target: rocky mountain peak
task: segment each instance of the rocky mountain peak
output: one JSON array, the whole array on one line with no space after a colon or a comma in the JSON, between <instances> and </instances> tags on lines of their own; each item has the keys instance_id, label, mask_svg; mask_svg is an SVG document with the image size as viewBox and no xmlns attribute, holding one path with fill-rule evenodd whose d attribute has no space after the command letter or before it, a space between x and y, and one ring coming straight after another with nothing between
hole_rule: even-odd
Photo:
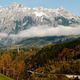
<instances>
[{"instance_id":1,"label":"rocky mountain peak","mask_svg":"<svg viewBox=\"0 0 80 80\"><path fill-rule=\"evenodd\" d=\"M55 26L57 27L59 25L68 26L72 24L76 24L80 23L79 20L80 22L80 17L73 15L74 14L70 12L62 7L56 9L52 9L40 7L36 8L30 8L26 7L21 4L14 3L8 7L4 8L0 8L0 32L10 33L14 33L19 32L26 29L33 27L31 26L36 26L36 27L40 25L40 26L45 25L55 27Z\"/></svg>"}]
</instances>

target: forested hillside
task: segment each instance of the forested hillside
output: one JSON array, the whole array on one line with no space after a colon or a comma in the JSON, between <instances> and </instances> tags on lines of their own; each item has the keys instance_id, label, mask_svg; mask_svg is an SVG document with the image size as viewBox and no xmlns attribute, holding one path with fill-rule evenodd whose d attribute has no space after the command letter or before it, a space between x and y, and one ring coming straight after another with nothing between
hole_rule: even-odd
<instances>
[{"instance_id":1,"label":"forested hillside","mask_svg":"<svg viewBox=\"0 0 80 80\"><path fill-rule=\"evenodd\" d=\"M62 74L69 74L80 75L80 40L75 40L75 41L59 44L54 45L52 44L42 47L44 48L28 47L30 48L24 47L12 49L7 49L3 51L0 51L0 73L12 78L12 79L17 80L29 80L27 79L32 80L76 80L76 79L72 78L74 79L69 79ZM78 77L77 80L80 80L78 79Z\"/></svg>"}]
</instances>

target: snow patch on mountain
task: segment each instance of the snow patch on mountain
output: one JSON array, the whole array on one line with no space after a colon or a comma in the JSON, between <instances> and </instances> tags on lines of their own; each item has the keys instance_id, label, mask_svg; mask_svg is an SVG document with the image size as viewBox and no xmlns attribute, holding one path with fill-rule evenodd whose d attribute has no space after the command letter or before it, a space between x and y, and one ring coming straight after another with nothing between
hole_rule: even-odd
<instances>
[{"instance_id":1,"label":"snow patch on mountain","mask_svg":"<svg viewBox=\"0 0 80 80\"><path fill-rule=\"evenodd\" d=\"M80 17L73 15L73 13L72 13L67 10L63 8L51 9L41 7L37 8L30 8L23 6L24 5L13 3L15 4L10 5L9 7L1 8L0 9L0 32L11 33L17 33L21 31L32 27L32 26L36 26L36 27L40 25L42 25L40 26L46 25L50 27L50 26L57 27L59 25L65 26L76 25L79 23L80 23Z\"/></svg>"},{"instance_id":2,"label":"snow patch on mountain","mask_svg":"<svg viewBox=\"0 0 80 80\"><path fill-rule=\"evenodd\" d=\"M46 16L47 15L43 12L38 12L36 11L33 13L37 16L36 17Z\"/></svg>"}]
</instances>

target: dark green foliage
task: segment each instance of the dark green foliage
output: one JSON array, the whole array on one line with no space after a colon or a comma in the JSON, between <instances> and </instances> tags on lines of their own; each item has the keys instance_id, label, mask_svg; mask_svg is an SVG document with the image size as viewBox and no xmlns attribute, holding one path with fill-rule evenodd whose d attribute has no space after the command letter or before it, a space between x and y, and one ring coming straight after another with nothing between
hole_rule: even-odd
<instances>
[{"instance_id":1,"label":"dark green foliage","mask_svg":"<svg viewBox=\"0 0 80 80\"><path fill-rule=\"evenodd\" d=\"M23 20L23 24L24 23L26 22L27 23L23 26L25 30L26 26L32 25L34 22L31 16L25 16Z\"/></svg>"},{"instance_id":2,"label":"dark green foliage","mask_svg":"<svg viewBox=\"0 0 80 80\"><path fill-rule=\"evenodd\" d=\"M78 45L80 45L80 40L76 40L72 42L62 43L64 44L51 45L44 47L36 53L37 54L33 57L34 63L35 61L37 65L40 66L44 65L46 63L50 60L58 60L56 61L64 59L65 60L70 60L74 59L74 57L72 57L74 56L77 57L75 56L80 55L80 53L74 53L76 54L73 53L71 54L71 52L69 51L73 50L74 51L75 50L76 52L75 47ZM63 55L63 50L65 50L67 49L68 53L65 52L67 51L65 51ZM61 59L59 55L62 55L62 57ZM73 55L73 56L71 55L74 54ZM79 59L79 58L78 57L78 59Z\"/></svg>"},{"instance_id":3,"label":"dark green foliage","mask_svg":"<svg viewBox=\"0 0 80 80\"><path fill-rule=\"evenodd\" d=\"M80 21L75 20L74 18L70 19L68 19L62 16L58 16L60 17L56 17L55 20L58 21L58 24L66 26L69 26L71 24L80 24ZM59 22L59 20L60 20L60 21Z\"/></svg>"},{"instance_id":4,"label":"dark green foliage","mask_svg":"<svg viewBox=\"0 0 80 80\"><path fill-rule=\"evenodd\" d=\"M20 29L21 23L21 21L16 21L15 24L16 22L15 34L17 34Z\"/></svg>"},{"instance_id":5,"label":"dark green foliage","mask_svg":"<svg viewBox=\"0 0 80 80\"><path fill-rule=\"evenodd\" d=\"M62 20L62 22L58 24L61 24L59 25L69 26L69 20L62 16L60 16L56 18L56 21L61 20Z\"/></svg>"},{"instance_id":6,"label":"dark green foliage","mask_svg":"<svg viewBox=\"0 0 80 80\"><path fill-rule=\"evenodd\" d=\"M19 33L17 32L19 31L23 29L23 30L27 28L29 27L27 26L33 25L34 21L33 21L32 17L28 16L25 16L23 20L24 21L17 21L19 20L15 21L16 27L14 31L15 31L15 34Z\"/></svg>"}]
</instances>

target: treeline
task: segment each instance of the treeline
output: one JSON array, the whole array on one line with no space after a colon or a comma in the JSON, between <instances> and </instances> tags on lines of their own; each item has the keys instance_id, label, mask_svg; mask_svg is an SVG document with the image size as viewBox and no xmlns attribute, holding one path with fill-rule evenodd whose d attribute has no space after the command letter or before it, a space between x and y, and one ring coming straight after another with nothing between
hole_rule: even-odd
<instances>
[{"instance_id":1,"label":"treeline","mask_svg":"<svg viewBox=\"0 0 80 80\"><path fill-rule=\"evenodd\" d=\"M25 54L19 53L15 58L8 52L6 52L0 55L0 73L1 73L7 76L11 77L15 80L21 80L19 78L23 76L25 68L24 55Z\"/></svg>"},{"instance_id":2,"label":"treeline","mask_svg":"<svg viewBox=\"0 0 80 80\"><path fill-rule=\"evenodd\" d=\"M78 74L79 76L80 72L80 59L79 61L80 57L80 40L76 40L76 41L65 43L53 45L49 45L42 48L36 48L32 47L30 48L24 47L26 48L11 49L3 51L0 52L0 73L1 73L14 79L15 80L26 80L30 79L28 80L34 80L32 79L36 80L36 79L33 79L37 77L33 75L28 73L27 71L31 71L39 73L41 73L41 75L36 78L38 79L37 80L44 80L46 80L41 78L48 78L50 80L48 75L59 74ZM64 78L63 80L65 80Z\"/></svg>"},{"instance_id":3,"label":"treeline","mask_svg":"<svg viewBox=\"0 0 80 80\"><path fill-rule=\"evenodd\" d=\"M50 60L53 61L69 61L73 60L80 59L80 40L76 40L76 41L66 43L54 45L49 45L44 47L40 50L37 52L35 56L33 56L33 60L32 61L36 62L36 65L41 66L42 66Z\"/></svg>"},{"instance_id":4,"label":"treeline","mask_svg":"<svg viewBox=\"0 0 80 80\"><path fill-rule=\"evenodd\" d=\"M9 49L0 52L0 73L4 74L5 75L14 79L15 80L23 80L21 79L26 80L28 79L26 78L30 76L27 76L27 69L29 69L29 68L31 64L30 65L31 56L34 55L36 54L34 53L36 53L38 49L36 48L28 48L30 49L25 48L21 48L19 49L11 49L7 50Z\"/></svg>"}]
</instances>

